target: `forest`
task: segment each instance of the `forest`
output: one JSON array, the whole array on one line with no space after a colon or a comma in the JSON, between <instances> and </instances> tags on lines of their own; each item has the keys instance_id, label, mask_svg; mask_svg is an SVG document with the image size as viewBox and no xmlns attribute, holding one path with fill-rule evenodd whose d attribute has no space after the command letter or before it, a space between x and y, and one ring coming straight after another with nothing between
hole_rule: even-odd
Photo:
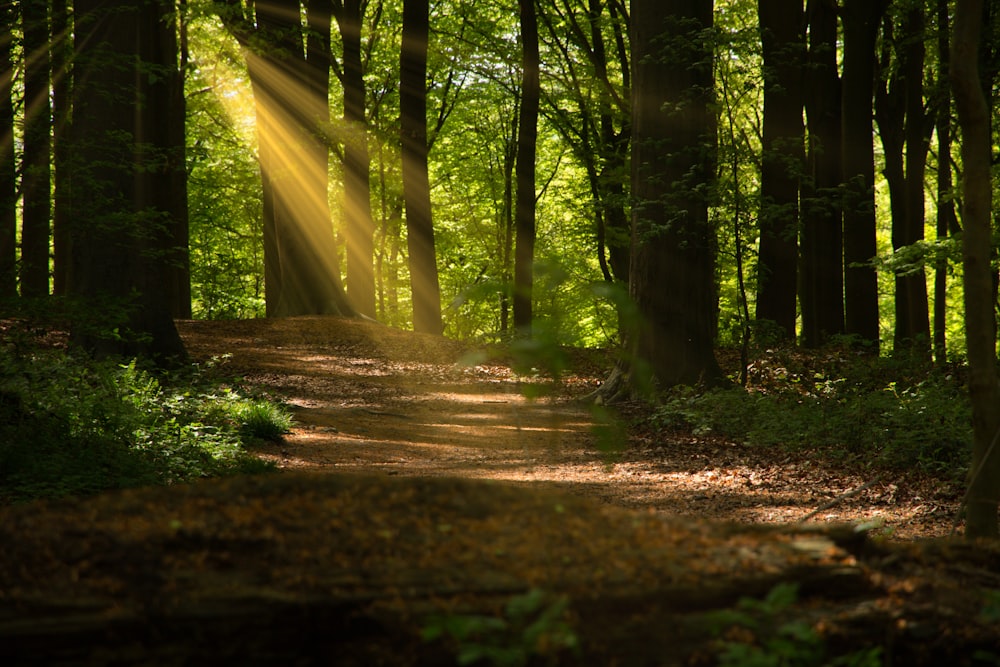
<instances>
[{"instance_id":1,"label":"forest","mask_svg":"<svg viewBox=\"0 0 1000 667\"><path fill-rule=\"evenodd\" d=\"M45 635L16 622L25 611L72 645L69 662L105 652L128 664L112 638L125 635L163 663L206 599L212 615L191 656L222 660L212 637L234 638L298 609L253 646L276 663L301 614L346 627L336 640L311 638L316 657L347 640L352 664L409 664L380 654L378 635L411 647L417 664L604 664L635 637L592 639L586 631L609 621L595 599L635 612L637 634L683 619L676 633L622 659L624 664L656 664L652 653L673 645L672 664L996 664L1000 647L990 632L1000 617L1000 381L997 356L1000 271L996 170L1000 152L1000 6L986 0L22 0L0 3L0 522L18 548L0 563L0 657L49 656ZM492 518L504 506L526 513L566 570L516 547L515 527ZM311 544L299 512L351 516L363 499L374 528L330 520L328 536ZM605 472L556 473L532 496L451 476L524 484L573 459ZM444 535L484 558L479 578L447 575ZM955 535L968 538L914 554L887 544ZM589 520L601 537L581 553L561 551ZM621 521L606 512L652 508L673 518ZM402 510L416 498L441 514L431 526ZM112 590L131 591L121 616L103 621ZM156 574L156 612L143 595L155 562L184 584ZM708 585L716 566L727 578L698 604L689 591ZM691 516L732 521L742 529L694 528ZM170 619L161 637L142 630L150 614ZM139 518L144 505L172 511L165 523ZM920 623L946 628L949 640L924 638ZM115 556L60 561L62 549ZM683 601L664 605L641 593L644 586ZM907 576L929 583L896 600ZM88 571L95 582L84 594L69 585ZM262 547L258 562L239 555L248 543ZM664 468L688 470L675 489ZM509 569L500 552L519 555L520 569ZM735 474L749 490L725 490ZM815 618L790 621L812 603ZM243 599L255 610L234 621ZM677 556L651 558L682 543Z\"/></svg>"}]
</instances>

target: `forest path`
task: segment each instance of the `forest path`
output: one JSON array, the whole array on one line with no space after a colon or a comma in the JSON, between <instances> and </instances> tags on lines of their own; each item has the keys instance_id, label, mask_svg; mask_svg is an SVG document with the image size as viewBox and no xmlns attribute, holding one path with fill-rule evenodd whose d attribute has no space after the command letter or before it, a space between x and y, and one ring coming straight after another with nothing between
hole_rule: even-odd
<instances>
[{"instance_id":1,"label":"forest path","mask_svg":"<svg viewBox=\"0 0 1000 667\"><path fill-rule=\"evenodd\" d=\"M297 426L282 442L262 446L257 453L288 470L486 479L559 488L617 506L646 509L672 515L755 523L794 522L852 489L864 490L821 511L814 522L874 522L884 536L903 539L949 535L957 501L954 488L920 474L872 480L863 471L834 467L799 453L742 447L716 439L629 432L619 422L596 423L589 407L576 400L599 383L607 369L607 358L575 353L570 370L557 384L517 376L506 363L454 341L402 331L372 323L339 318L307 317L244 321L184 321L177 325L195 359L229 354L224 370L280 398L293 407Z\"/></svg>"}]
</instances>

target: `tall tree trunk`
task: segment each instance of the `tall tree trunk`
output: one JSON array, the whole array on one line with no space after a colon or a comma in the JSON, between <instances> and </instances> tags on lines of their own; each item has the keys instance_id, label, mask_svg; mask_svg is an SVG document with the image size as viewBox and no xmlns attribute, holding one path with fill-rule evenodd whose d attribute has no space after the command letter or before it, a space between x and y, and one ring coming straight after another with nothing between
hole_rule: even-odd
<instances>
[{"instance_id":1,"label":"tall tree trunk","mask_svg":"<svg viewBox=\"0 0 1000 667\"><path fill-rule=\"evenodd\" d=\"M947 82L950 59L950 25L948 0L936 0L938 63L937 67L936 116L937 157L936 199L937 209L936 232L937 240L941 241L958 232L958 223L955 209L951 162L952 150L951 92ZM947 311L948 260L943 255L935 261L933 335L934 359L940 365L947 361L946 323Z\"/></svg>"},{"instance_id":2,"label":"tall tree trunk","mask_svg":"<svg viewBox=\"0 0 1000 667\"><path fill-rule=\"evenodd\" d=\"M175 8L172 1L163 5L159 31L167 52L177 54L177 61L172 65L165 62L165 96L164 105L169 111L166 119L167 127L167 153L165 167L171 180L170 199L163 204L171 219L171 245L168 258L168 286L172 312L175 318L190 319L192 315L189 240L189 213L187 196L186 143L186 111L185 82L189 58L187 35L186 0L180 0Z\"/></svg>"},{"instance_id":3,"label":"tall tree trunk","mask_svg":"<svg viewBox=\"0 0 1000 667\"><path fill-rule=\"evenodd\" d=\"M845 0L842 9L844 52L843 61L842 132L844 202L845 323L846 333L856 335L877 353L879 341L879 318L877 276L871 261L876 255L876 220L874 198L874 151L872 138L873 92L876 53L875 47L880 17L885 10L888 0Z\"/></svg>"},{"instance_id":4,"label":"tall tree trunk","mask_svg":"<svg viewBox=\"0 0 1000 667\"><path fill-rule=\"evenodd\" d=\"M704 34L713 27L713 0L633 0L631 22L632 52L632 190L634 198L630 289L641 319L637 331L630 333L638 367L632 368L633 378L641 387L647 374L664 386L720 382L724 378L714 355L716 304L715 269L716 240L708 216L707 187L713 180L716 146L711 42Z\"/></svg>"},{"instance_id":5,"label":"tall tree trunk","mask_svg":"<svg viewBox=\"0 0 1000 667\"><path fill-rule=\"evenodd\" d=\"M156 94L149 91L150 73L176 64L176 53L167 53L156 37L161 5L153 3L139 11L127 1L75 0L74 115L71 143L74 182L72 220L72 293L93 320L75 319L71 333L73 341L100 354L147 355L163 365L184 357L184 347L174 325L164 285L165 267L162 247L164 211L157 208L157 201L170 189L171 181L164 171L151 168L162 155L163 107L155 105Z\"/></svg>"},{"instance_id":6,"label":"tall tree trunk","mask_svg":"<svg viewBox=\"0 0 1000 667\"><path fill-rule=\"evenodd\" d=\"M71 82L70 57L72 53L72 34L66 0L54 0L51 4L51 56L52 80L53 149L52 159L53 177L52 245L53 259L53 294L62 296L67 293L70 271L69 224L68 215L71 204L70 200L71 172L67 164L68 159L66 138L71 120Z\"/></svg>"},{"instance_id":7,"label":"tall tree trunk","mask_svg":"<svg viewBox=\"0 0 1000 667\"><path fill-rule=\"evenodd\" d=\"M410 278L413 303L413 323L415 331L440 335L443 331L438 274L436 260L428 170L428 154L426 108L426 82L429 23L429 0L403 0L403 26L400 67L400 117L403 185L405 205Z\"/></svg>"},{"instance_id":8,"label":"tall tree trunk","mask_svg":"<svg viewBox=\"0 0 1000 667\"><path fill-rule=\"evenodd\" d=\"M21 296L26 297L43 297L49 294L49 260L51 205L50 164L51 126L48 4L47 0L22 0L21 5L24 46L24 114L22 190L23 203L22 218L20 277Z\"/></svg>"},{"instance_id":9,"label":"tall tree trunk","mask_svg":"<svg viewBox=\"0 0 1000 667\"><path fill-rule=\"evenodd\" d=\"M535 166L537 135L537 126L540 98L538 26L535 0L518 0L522 51L522 93L519 119L516 166L516 199L513 300L513 317L515 329L520 335L530 336L532 324L532 302L535 231Z\"/></svg>"},{"instance_id":10,"label":"tall tree trunk","mask_svg":"<svg viewBox=\"0 0 1000 667\"><path fill-rule=\"evenodd\" d=\"M802 314L802 340L807 347L815 347L823 343L827 337L844 333L844 298L842 216L839 192L842 170L841 133L841 90L837 62L837 23L836 6L834 0L809 0L807 10L809 29L809 54L807 74L805 81L805 102L808 125L808 178L803 189L803 217L801 235L800 305Z\"/></svg>"},{"instance_id":11,"label":"tall tree trunk","mask_svg":"<svg viewBox=\"0 0 1000 667\"><path fill-rule=\"evenodd\" d=\"M16 11L13 3L1 3L0 8L0 299L10 299L15 297L17 288L16 261L16 207L17 203L15 154L14 149L14 124L13 81L14 67L13 34L16 23Z\"/></svg>"},{"instance_id":12,"label":"tall tree trunk","mask_svg":"<svg viewBox=\"0 0 1000 667\"><path fill-rule=\"evenodd\" d=\"M347 291L353 306L360 314L375 318L374 256L374 226L371 213L369 171L370 167L365 110L365 89L361 43L363 2L359 0L344 0L342 9L337 14L343 50L344 124L347 134L344 140L343 162L344 166L344 200L345 234L347 241Z\"/></svg>"},{"instance_id":13,"label":"tall tree trunk","mask_svg":"<svg viewBox=\"0 0 1000 667\"><path fill-rule=\"evenodd\" d=\"M951 79L962 132L963 194L963 266L967 353L969 362L969 388L973 410L974 444L967 499L966 534L969 538L999 538L998 505L1000 501L1000 448L997 441L1000 436L1000 382L998 382L991 258L991 222L992 208L990 112L982 91L978 62L978 51L981 35L982 0L958 0L954 23L953 51L950 63Z\"/></svg>"},{"instance_id":14,"label":"tall tree trunk","mask_svg":"<svg viewBox=\"0 0 1000 667\"><path fill-rule=\"evenodd\" d=\"M802 64L805 54L805 41L802 0L758 0L758 11L763 51L764 84L760 232L756 319L774 321L789 341L795 339L799 204L799 183L804 165L803 89Z\"/></svg>"}]
</instances>

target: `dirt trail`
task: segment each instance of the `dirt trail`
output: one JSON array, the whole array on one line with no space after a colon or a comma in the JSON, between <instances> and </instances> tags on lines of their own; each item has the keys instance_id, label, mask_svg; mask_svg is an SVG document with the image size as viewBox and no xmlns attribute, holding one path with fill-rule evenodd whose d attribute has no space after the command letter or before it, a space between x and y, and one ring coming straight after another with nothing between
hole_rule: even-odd
<instances>
[{"instance_id":1,"label":"dirt trail","mask_svg":"<svg viewBox=\"0 0 1000 667\"><path fill-rule=\"evenodd\" d=\"M195 359L228 354L227 371L287 401L294 409L297 426L284 442L264 447L260 454L289 469L413 476L455 476L559 487L616 505L679 515L757 523L794 521L852 489L869 486L819 513L814 522L874 521L879 534L896 539L948 535L957 502L954 488L915 474L873 479L811 461L807 453L796 454L747 448L712 439L652 433L628 435L621 424L595 424L588 407L575 400L598 384L606 366L584 355L574 360L574 371L555 385L515 375L507 364L483 356L460 343L351 320L317 317L247 321L179 323L180 331ZM622 445L613 458L599 451L595 427L602 430L601 443ZM525 396L528 383L545 395L529 400Z\"/></svg>"}]
</instances>

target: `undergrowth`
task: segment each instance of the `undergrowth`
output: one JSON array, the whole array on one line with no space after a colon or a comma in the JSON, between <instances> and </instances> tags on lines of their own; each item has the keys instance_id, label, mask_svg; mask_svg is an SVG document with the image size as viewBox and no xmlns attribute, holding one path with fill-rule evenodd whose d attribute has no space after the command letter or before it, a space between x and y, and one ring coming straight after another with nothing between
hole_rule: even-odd
<instances>
[{"instance_id":1,"label":"undergrowth","mask_svg":"<svg viewBox=\"0 0 1000 667\"><path fill-rule=\"evenodd\" d=\"M18 349L0 346L0 502L17 502L38 498L89 494L109 489L182 482L199 478L268 471L274 468L245 449L256 440L275 439L288 430L292 419L282 405L241 394L232 387L210 379L205 367L194 366L169 375L155 375L135 363L96 362L58 349Z\"/></svg>"},{"instance_id":2,"label":"undergrowth","mask_svg":"<svg viewBox=\"0 0 1000 667\"><path fill-rule=\"evenodd\" d=\"M769 351L750 365L748 386L704 391L683 387L666 393L651 420L657 428L689 430L697 435L712 434L752 446L818 450L832 457L859 457L890 468L918 468L937 473L961 474L972 450L971 411L959 367L938 368L910 360L879 359L838 350L809 354L796 350Z\"/></svg>"}]
</instances>

